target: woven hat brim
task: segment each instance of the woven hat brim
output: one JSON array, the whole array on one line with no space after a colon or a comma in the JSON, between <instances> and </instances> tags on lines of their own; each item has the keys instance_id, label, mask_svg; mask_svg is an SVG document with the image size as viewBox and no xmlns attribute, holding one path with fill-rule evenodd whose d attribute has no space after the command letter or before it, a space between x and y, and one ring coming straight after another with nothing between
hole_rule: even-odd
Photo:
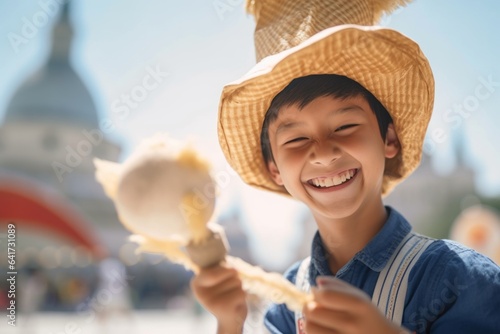
<instances>
[{"instance_id":1,"label":"woven hat brim","mask_svg":"<svg viewBox=\"0 0 500 334\"><path fill-rule=\"evenodd\" d=\"M265 114L273 98L295 78L315 74L334 74L346 76L358 82L375 95L390 113L401 145L400 153L394 158L386 161L382 194L387 195L393 186L409 175L418 165L421 158L423 142L434 104L434 80L429 63L415 42L395 30L371 26L343 25L324 30L295 47L263 59L249 72L239 80L224 86L219 106L218 129L219 142L226 158L232 167L248 185L284 194L288 194L285 188L275 184L270 177L261 152L260 135Z\"/></svg>"}]
</instances>

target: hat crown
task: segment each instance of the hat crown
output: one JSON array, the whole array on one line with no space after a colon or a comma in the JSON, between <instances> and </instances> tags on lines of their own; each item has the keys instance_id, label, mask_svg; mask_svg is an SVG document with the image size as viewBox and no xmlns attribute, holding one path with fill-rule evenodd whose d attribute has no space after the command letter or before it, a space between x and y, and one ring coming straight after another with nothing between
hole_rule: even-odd
<instances>
[{"instance_id":1,"label":"hat crown","mask_svg":"<svg viewBox=\"0 0 500 334\"><path fill-rule=\"evenodd\" d=\"M266 56L242 78L225 86L222 93L219 108L218 134L222 150L231 166L247 184L278 193L289 195L285 187L275 183L270 174L262 153L261 140L262 126L268 109L274 97L294 79L314 74L332 74L345 76L357 82L373 94L391 115L400 144L400 149L396 157L386 159L381 194L386 195L398 183L406 177L417 167L420 160L425 133L432 113L434 97L434 80L428 60L415 42L395 30L372 26L381 16L411 1L403 0L247 0L247 9L256 19L256 48L259 60Z\"/></svg>"},{"instance_id":2,"label":"hat crown","mask_svg":"<svg viewBox=\"0 0 500 334\"><path fill-rule=\"evenodd\" d=\"M255 16L256 22L255 34L254 36L257 61L290 48L296 46L317 33L328 28L345 24L352 24L368 26L373 25L378 21L383 12L391 11L398 6L410 2L406 0L279 0L247 0L247 11Z\"/></svg>"}]
</instances>

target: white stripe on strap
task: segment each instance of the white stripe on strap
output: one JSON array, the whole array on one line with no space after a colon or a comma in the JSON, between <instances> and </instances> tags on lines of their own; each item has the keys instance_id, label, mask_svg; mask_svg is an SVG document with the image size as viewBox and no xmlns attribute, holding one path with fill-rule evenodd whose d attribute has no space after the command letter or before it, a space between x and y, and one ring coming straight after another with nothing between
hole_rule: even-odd
<instances>
[{"instance_id":1,"label":"white stripe on strap","mask_svg":"<svg viewBox=\"0 0 500 334\"><path fill-rule=\"evenodd\" d=\"M400 243L383 269L380 273L372 297L372 301L386 317L398 325L401 325L404 311L404 304L406 297L409 275L413 267L426 249L434 240L434 239L410 232ZM310 292L309 276L310 256L302 261L297 272L295 285L302 291ZM301 312L295 312L296 334L303 334L303 317Z\"/></svg>"},{"instance_id":2,"label":"white stripe on strap","mask_svg":"<svg viewBox=\"0 0 500 334\"><path fill-rule=\"evenodd\" d=\"M379 275L375 289L371 300L378 306L379 310L385 314L387 318L397 324L401 324L408 285L408 279L411 269L425 250L434 240L411 232L403 239L386 265Z\"/></svg>"},{"instance_id":3,"label":"white stripe on strap","mask_svg":"<svg viewBox=\"0 0 500 334\"><path fill-rule=\"evenodd\" d=\"M310 257L308 257L302 261L297 272L296 277L295 284L298 289L305 292L309 292L310 290L309 275ZM296 334L301 334L305 333L303 326L303 316L302 312L294 312L296 328Z\"/></svg>"}]
</instances>

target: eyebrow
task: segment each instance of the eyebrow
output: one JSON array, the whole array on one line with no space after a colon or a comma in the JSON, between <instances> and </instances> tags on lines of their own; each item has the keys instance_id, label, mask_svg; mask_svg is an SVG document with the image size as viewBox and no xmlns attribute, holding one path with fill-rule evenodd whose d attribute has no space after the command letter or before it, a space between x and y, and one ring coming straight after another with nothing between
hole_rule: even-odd
<instances>
[{"instance_id":1,"label":"eyebrow","mask_svg":"<svg viewBox=\"0 0 500 334\"><path fill-rule=\"evenodd\" d=\"M277 134L286 130L304 125L304 123L302 122L287 122L285 123L281 123L278 127L275 133Z\"/></svg>"},{"instance_id":2,"label":"eyebrow","mask_svg":"<svg viewBox=\"0 0 500 334\"><path fill-rule=\"evenodd\" d=\"M345 107L334 110L329 113L328 116L329 117L350 112L355 112L364 111L360 106L356 105L350 105ZM283 131L304 125L306 123L300 122L282 122L278 127L275 133L276 134L277 134Z\"/></svg>"}]
</instances>

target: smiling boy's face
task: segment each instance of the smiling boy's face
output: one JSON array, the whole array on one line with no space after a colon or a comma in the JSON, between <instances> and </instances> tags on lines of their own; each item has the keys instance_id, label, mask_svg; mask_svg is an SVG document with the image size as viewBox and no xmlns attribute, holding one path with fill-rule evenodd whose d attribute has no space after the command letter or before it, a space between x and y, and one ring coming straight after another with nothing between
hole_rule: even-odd
<instances>
[{"instance_id":1,"label":"smiling boy's face","mask_svg":"<svg viewBox=\"0 0 500 334\"><path fill-rule=\"evenodd\" d=\"M276 120L270 124L268 133L274 161L267 164L274 181L279 185L283 185L292 196L306 204L314 214L333 219L338 219L349 216L375 200L380 201L385 162L385 158L392 158L398 153L399 143L392 124L388 128L385 143L381 137L376 117L365 98L361 96L339 99L330 96L318 97L301 109L296 104L282 107Z\"/></svg>"}]
</instances>

